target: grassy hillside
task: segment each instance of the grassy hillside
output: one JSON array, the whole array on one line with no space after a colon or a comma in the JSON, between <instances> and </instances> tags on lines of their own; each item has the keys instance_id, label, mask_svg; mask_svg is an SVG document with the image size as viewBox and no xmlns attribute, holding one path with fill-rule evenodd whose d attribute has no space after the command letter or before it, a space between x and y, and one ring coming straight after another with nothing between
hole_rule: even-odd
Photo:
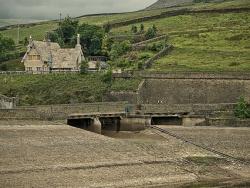
<instances>
[{"instance_id":1,"label":"grassy hillside","mask_svg":"<svg viewBox=\"0 0 250 188\"><path fill-rule=\"evenodd\" d=\"M177 7L169 8L165 8L162 6L160 6L160 9L154 10L145 10L134 12L114 14L97 15L89 16L84 16L76 18L81 23L86 23L100 25L110 22L110 23L117 22L139 18L146 16L152 16L162 14L160 13L182 8L195 9L193 10L208 9L206 8L212 9L231 8L250 7L250 0L233 0L235 1L229 0L231 1L227 1L220 3L194 3ZM26 37L32 35L34 39L39 40L44 39L45 32L57 29L58 25L57 21L50 21L41 23L33 24L28 24L23 27L21 27L20 32L20 40L22 40ZM8 29L0 32L5 36L10 37L16 41L17 35L17 27L12 27Z\"/></svg>"},{"instance_id":2,"label":"grassy hillside","mask_svg":"<svg viewBox=\"0 0 250 188\"><path fill-rule=\"evenodd\" d=\"M158 29L159 34L167 34L169 38L167 42L174 46L174 50L170 54L158 60L153 66L151 70L164 71L250 71L250 14L247 12L243 12L239 13L228 13L224 14L218 13L208 13L198 14L182 15L143 22L146 30L154 24ZM113 34L122 35L130 33L131 25L122 27L111 30ZM138 27L142 23L137 23Z\"/></svg>"},{"instance_id":3,"label":"grassy hillside","mask_svg":"<svg viewBox=\"0 0 250 188\"><path fill-rule=\"evenodd\" d=\"M194 1L192 0L158 0L158 1L147 8L147 10L156 9L164 8L168 7L177 6L181 5L185 3L191 3Z\"/></svg>"},{"instance_id":4,"label":"grassy hillside","mask_svg":"<svg viewBox=\"0 0 250 188\"><path fill-rule=\"evenodd\" d=\"M236 8L249 6L250 2L250 1L246 0L209 0L209 3L192 3L195 1L191 0L158 0L158 1L147 8L146 10L161 9L169 7L177 6L182 7L186 6L186 7L190 6L195 9L200 8L207 8L211 9L222 8Z\"/></svg>"},{"instance_id":5,"label":"grassy hillside","mask_svg":"<svg viewBox=\"0 0 250 188\"><path fill-rule=\"evenodd\" d=\"M132 19L139 17L155 15L157 15L166 10L149 10L151 11L143 10L145 11L132 12L128 13L110 14L101 15L85 16L79 17L75 19L78 19L80 24L85 23L97 25L102 25L106 23L109 23L122 21ZM58 22L56 21L48 21L48 22L33 24L28 24L20 28L20 40L24 40L25 37L29 37L31 34L34 39L39 40L43 40L46 32L51 31L57 28L58 26ZM16 41L17 37L17 27L10 27L12 28L6 30L0 31L4 36L9 37Z\"/></svg>"},{"instance_id":6,"label":"grassy hillside","mask_svg":"<svg viewBox=\"0 0 250 188\"><path fill-rule=\"evenodd\" d=\"M161 58L154 64L151 70L164 71L250 71L249 59L250 49L250 15L247 11L239 13L205 13L181 15L150 20L143 23L146 30L153 25L157 27L159 35L164 34L168 35L168 42L174 46L174 50L167 56ZM109 22L111 23L138 18L145 16L152 16L162 14L160 13L178 9L181 7L174 8L162 9L119 14L102 15L79 17L80 23L87 23L101 25ZM250 8L250 1L246 0L237 0L233 1L227 1L220 3L198 3L183 6L182 8L187 8L191 10L237 8ZM28 25L20 30L21 39L32 34L33 38L38 40L42 40L46 31L50 31L57 28L57 23L54 21L33 25ZM152 52L140 50L124 55L128 57L134 56L134 63L130 64L125 69L135 70L138 66L139 61L143 61L143 56L151 57L157 52ZM131 30L131 25L111 29L111 36L121 35L126 36L132 35ZM17 27L12 29L1 31L4 35L15 39L17 35ZM133 25L137 25L139 29L141 22ZM26 50L23 45L23 50Z\"/></svg>"},{"instance_id":7,"label":"grassy hillside","mask_svg":"<svg viewBox=\"0 0 250 188\"><path fill-rule=\"evenodd\" d=\"M118 91L129 90L136 90L141 80L134 79L125 81L121 79L114 80L111 86L104 80L102 74L90 74L86 75L72 74L48 74L46 75L0 75L0 93L10 97L14 97L18 96L20 100L20 105L54 104L70 103L89 102L93 102L102 101L102 98L105 93L110 90Z\"/></svg>"}]
</instances>

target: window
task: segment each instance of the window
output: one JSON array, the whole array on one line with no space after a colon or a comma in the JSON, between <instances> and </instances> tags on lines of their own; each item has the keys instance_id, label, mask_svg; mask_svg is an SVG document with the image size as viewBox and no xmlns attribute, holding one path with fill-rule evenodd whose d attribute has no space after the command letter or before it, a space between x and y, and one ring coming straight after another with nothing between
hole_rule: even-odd
<instances>
[{"instance_id":1,"label":"window","mask_svg":"<svg viewBox=\"0 0 250 188\"><path fill-rule=\"evenodd\" d=\"M32 71L32 67L26 67L27 72L28 71Z\"/></svg>"},{"instance_id":2,"label":"window","mask_svg":"<svg viewBox=\"0 0 250 188\"><path fill-rule=\"evenodd\" d=\"M37 67L37 71L42 71L42 68L41 67Z\"/></svg>"},{"instance_id":3,"label":"window","mask_svg":"<svg viewBox=\"0 0 250 188\"><path fill-rule=\"evenodd\" d=\"M28 60L40 60L40 55L28 55Z\"/></svg>"}]
</instances>

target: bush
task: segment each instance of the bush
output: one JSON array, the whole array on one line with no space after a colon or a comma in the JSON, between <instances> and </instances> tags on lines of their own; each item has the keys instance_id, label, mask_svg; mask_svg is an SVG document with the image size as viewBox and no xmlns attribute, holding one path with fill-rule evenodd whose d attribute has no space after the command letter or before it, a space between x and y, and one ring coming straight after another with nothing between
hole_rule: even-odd
<instances>
[{"instance_id":1,"label":"bush","mask_svg":"<svg viewBox=\"0 0 250 188\"><path fill-rule=\"evenodd\" d=\"M146 39L149 40L147 39L151 39L155 37L156 37L157 34L156 29L152 28L149 28L146 33L145 36Z\"/></svg>"},{"instance_id":2,"label":"bush","mask_svg":"<svg viewBox=\"0 0 250 188\"><path fill-rule=\"evenodd\" d=\"M146 47L148 50L157 52L161 51L164 47L164 43L162 42L157 42L159 43L148 44Z\"/></svg>"},{"instance_id":3,"label":"bush","mask_svg":"<svg viewBox=\"0 0 250 188\"><path fill-rule=\"evenodd\" d=\"M108 23L103 25L103 30L104 28L105 33L109 33L112 28L110 23L108 21Z\"/></svg>"},{"instance_id":4,"label":"bush","mask_svg":"<svg viewBox=\"0 0 250 188\"><path fill-rule=\"evenodd\" d=\"M86 74L88 71L88 66L87 61L82 61L80 67L80 73L82 74Z\"/></svg>"},{"instance_id":5,"label":"bush","mask_svg":"<svg viewBox=\"0 0 250 188\"><path fill-rule=\"evenodd\" d=\"M112 45L111 50L109 55L110 55L111 60L115 60L116 59L120 56L131 50L132 48L131 42L127 40L124 41L120 43L117 42Z\"/></svg>"},{"instance_id":6,"label":"bush","mask_svg":"<svg viewBox=\"0 0 250 188\"><path fill-rule=\"evenodd\" d=\"M141 54L139 56L139 60L145 60L150 58L151 57L150 54L146 53Z\"/></svg>"},{"instance_id":7,"label":"bush","mask_svg":"<svg viewBox=\"0 0 250 188\"><path fill-rule=\"evenodd\" d=\"M111 86L113 78L112 77L112 72L113 71L109 70L103 74L101 78L102 82L103 82L109 85L110 86Z\"/></svg>"},{"instance_id":8,"label":"bush","mask_svg":"<svg viewBox=\"0 0 250 188\"><path fill-rule=\"evenodd\" d=\"M138 70L142 70L143 68L144 63L141 61L139 61L137 66Z\"/></svg>"},{"instance_id":9,"label":"bush","mask_svg":"<svg viewBox=\"0 0 250 188\"><path fill-rule=\"evenodd\" d=\"M0 71L7 71L7 65L5 64L0 64Z\"/></svg>"},{"instance_id":10,"label":"bush","mask_svg":"<svg viewBox=\"0 0 250 188\"><path fill-rule=\"evenodd\" d=\"M137 26L132 25L131 30L133 33L137 33L138 31L138 30Z\"/></svg>"},{"instance_id":11,"label":"bush","mask_svg":"<svg viewBox=\"0 0 250 188\"><path fill-rule=\"evenodd\" d=\"M243 97L241 97L238 102L234 110L234 115L238 118L243 118L241 119L250 118L250 110L247 103Z\"/></svg>"}]
</instances>

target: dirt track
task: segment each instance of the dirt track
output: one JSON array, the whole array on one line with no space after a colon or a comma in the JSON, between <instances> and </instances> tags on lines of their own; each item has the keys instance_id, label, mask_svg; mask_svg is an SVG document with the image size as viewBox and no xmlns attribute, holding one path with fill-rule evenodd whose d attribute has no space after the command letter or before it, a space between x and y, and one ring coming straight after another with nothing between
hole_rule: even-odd
<instances>
[{"instance_id":1,"label":"dirt track","mask_svg":"<svg viewBox=\"0 0 250 188\"><path fill-rule=\"evenodd\" d=\"M231 182L225 183L232 185L237 182L250 181L250 168L245 165L222 159L211 153L190 145L184 143L171 137L163 136L151 130L146 130L139 133L126 133L112 134L112 138L105 136L99 135L58 123L44 122L0 122L0 187L60 187L60 186L81 187L165 187L170 185L178 187L182 185L189 186L190 183L209 182ZM249 147L250 129L242 128L228 130L224 129L219 130L208 128L195 128L167 127L172 131L200 142L216 147L232 154L238 154L239 157L244 157L249 158ZM223 136L216 136L215 131L219 134L220 131L224 132Z\"/></svg>"}]
</instances>

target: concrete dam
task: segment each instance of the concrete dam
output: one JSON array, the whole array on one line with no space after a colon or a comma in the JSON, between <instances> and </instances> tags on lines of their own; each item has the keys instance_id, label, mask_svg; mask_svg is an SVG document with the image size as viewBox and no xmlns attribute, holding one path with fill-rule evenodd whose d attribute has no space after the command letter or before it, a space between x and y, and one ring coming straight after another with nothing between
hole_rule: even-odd
<instances>
[{"instance_id":1,"label":"concrete dam","mask_svg":"<svg viewBox=\"0 0 250 188\"><path fill-rule=\"evenodd\" d=\"M143 79L136 92L121 92L111 93L106 98L107 102L74 104L56 105L26 106L17 106L7 109L0 109L0 119L13 119L52 120L62 120L67 121L67 124L95 132L100 134L102 130L119 131L135 131L144 129L149 125L169 125L192 126L250 126L249 120L243 120L235 118L233 112L239 97L243 96L250 103L250 74L231 73L221 74L195 73L175 74L146 74L140 75ZM125 78L130 80L130 77Z\"/></svg>"}]
</instances>

